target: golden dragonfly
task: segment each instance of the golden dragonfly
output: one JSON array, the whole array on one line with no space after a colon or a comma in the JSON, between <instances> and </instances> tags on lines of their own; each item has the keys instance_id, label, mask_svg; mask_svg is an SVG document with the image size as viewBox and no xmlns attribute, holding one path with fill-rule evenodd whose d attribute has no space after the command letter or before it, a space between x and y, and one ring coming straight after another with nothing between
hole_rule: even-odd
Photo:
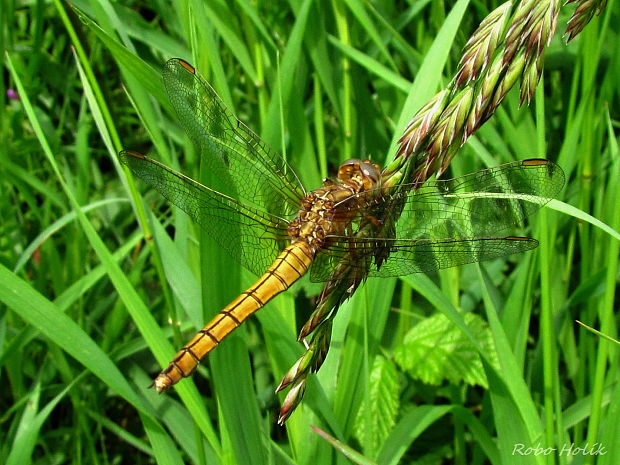
<instances>
[{"instance_id":1,"label":"golden dragonfly","mask_svg":"<svg viewBox=\"0 0 620 465\"><path fill-rule=\"evenodd\" d=\"M312 281L336 281L341 269L352 270L358 282L369 276L399 276L419 272L427 272L526 251L537 246L537 241L528 237L510 236L496 237L498 231L523 224L526 217L559 192L564 182L563 171L555 164L545 159L531 159L513 162L453 179L399 186L397 191L383 184L381 167L369 160L350 159L343 162L335 180L325 180L319 188L306 191L295 172L280 154L269 149L259 137L229 111L213 89L186 60L175 58L166 63L163 73L165 86L182 125L195 145L203 164L218 181L219 191L204 185L144 155L131 151L121 151L120 158L132 172L184 211L235 259L260 278L223 309L178 352L153 383L158 392L163 392L182 379L191 375L202 359L250 316L309 272Z\"/></svg>"}]
</instances>

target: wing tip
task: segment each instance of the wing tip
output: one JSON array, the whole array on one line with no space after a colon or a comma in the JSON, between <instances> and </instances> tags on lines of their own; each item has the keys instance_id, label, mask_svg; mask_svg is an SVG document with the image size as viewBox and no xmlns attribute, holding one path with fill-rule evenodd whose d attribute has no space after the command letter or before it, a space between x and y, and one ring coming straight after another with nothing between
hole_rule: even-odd
<instances>
[{"instance_id":1,"label":"wing tip","mask_svg":"<svg viewBox=\"0 0 620 465\"><path fill-rule=\"evenodd\" d=\"M514 245L519 248L510 254L514 253L518 253L530 250L537 248L539 244L538 240L530 237L520 236L507 236L502 239L509 242L518 242L523 243L523 247Z\"/></svg>"},{"instance_id":2,"label":"wing tip","mask_svg":"<svg viewBox=\"0 0 620 465\"><path fill-rule=\"evenodd\" d=\"M508 236L504 237L505 240L514 241L529 241L536 240L529 237L521 236Z\"/></svg>"},{"instance_id":3,"label":"wing tip","mask_svg":"<svg viewBox=\"0 0 620 465\"><path fill-rule=\"evenodd\" d=\"M131 159L131 158L143 160L147 160L148 157L138 152L133 151L129 150L122 150L118 155L120 160L123 164L127 165Z\"/></svg>"},{"instance_id":4,"label":"wing tip","mask_svg":"<svg viewBox=\"0 0 620 465\"><path fill-rule=\"evenodd\" d=\"M190 64L190 63L185 60L181 58L176 57L169 59L166 63L166 68L170 68L178 66L180 66L184 69L192 74L196 74L196 68Z\"/></svg>"},{"instance_id":5,"label":"wing tip","mask_svg":"<svg viewBox=\"0 0 620 465\"><path fill-rule=\"evenodd\" d=\"M525 159L520 162L524 166L545 166L550 164L554 164L550 160L542 158L531 158L529 159Z\"/></svg>"}]
</instances>

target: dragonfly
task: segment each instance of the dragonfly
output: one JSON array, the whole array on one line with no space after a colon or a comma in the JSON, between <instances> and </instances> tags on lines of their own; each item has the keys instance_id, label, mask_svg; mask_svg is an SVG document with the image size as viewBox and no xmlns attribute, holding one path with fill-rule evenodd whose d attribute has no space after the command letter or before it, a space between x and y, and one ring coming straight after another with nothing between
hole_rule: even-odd
<instances>
[{"instance_id":1,"label":"dragonfly","mask_svg":"<svg viewBox=\"0 0 620 465\"><path fill-rule=\"evenodd\" d=\"M223 309L179 351L152 383L158 392L163 392L193 372L203 358L249 317L309 272L311 281L325 282L337 280L344 269L362 279L375 276L392 277L437 270L500 257L533 249L539 243L533 238L496 234L513 226L523 226L525 218L558 193L564 184L564 173L555 163L544 159L530 159L512 162L452 179L398 186L398 191L384 184L380 166L368 159L350 159L342 162L335 179L327 179L315 190L306 190L293 169L282 156L268 147L253 131L230 112L214 90L187 61L175 57L164 65L163 81L180 122L195 146L203 166L217 182L218 189L203 184L149 157L133 151L122 151L119 158L137 176L186 213L237 261L260 278Z\"/></svg>"}]
</instances>

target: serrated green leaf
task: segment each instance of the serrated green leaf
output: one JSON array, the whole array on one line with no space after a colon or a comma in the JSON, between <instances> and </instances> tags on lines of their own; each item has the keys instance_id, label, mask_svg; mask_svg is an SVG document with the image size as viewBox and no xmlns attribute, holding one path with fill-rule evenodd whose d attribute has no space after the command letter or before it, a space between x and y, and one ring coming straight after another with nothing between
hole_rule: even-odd
<instances>
[{"instance_id":1,"label":"serrated green leaf","mask_svg":"<svg viewBox=\"0 0 620 465\"><path fill-rule=\"evenodd\" d=\"M403 344L395 350L395 360L402 369L407 371L414 378L432 385L438 385L445 381L455 384L464 382L471 385L479 385L484 387L488 385L481 361L476 349L457 327L443 314L436 314L424 320L409 331L404 340ZM496 365L497 356L490 331L485 321L477 315L469 313L463 316L467 325L481 343L492 362Z\"/></svg>"},{"instance_id":2,"label":"serrated green leaf","mask_svg":"<svg viewBox=\"0 0 620 465\"><path fill-rule=\"evenodd\" d=\"M374 457L394 427L397 414L400 405L399 398L400 384L398 378L398 373L395 365L392 361L378 355L374 361L370 375L367 394L358 412L354 428L354 434L362 446L365 454L369 456Z\"/></svg>"}]
</instances>

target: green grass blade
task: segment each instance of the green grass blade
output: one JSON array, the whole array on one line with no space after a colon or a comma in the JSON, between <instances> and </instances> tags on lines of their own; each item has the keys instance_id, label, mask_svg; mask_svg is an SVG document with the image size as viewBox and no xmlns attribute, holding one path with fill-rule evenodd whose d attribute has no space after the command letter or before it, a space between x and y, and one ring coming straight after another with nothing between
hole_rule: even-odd
<instances>
[{"instance_id":1,"label":"green grass blade","mask_svg":"<svg viewBox=\"0 0 620 465\"><path fill-rule=\"evenodd\" d=\"M4 267L0 267L0 299L22 318L81 363L113 390L123 397L136 408L145 412L150 412L143 400L127 382L125 377L111 360L80 327L55 305Z\"/></svg>"},{"instance_id":2,"label":"green grass blade","mask_svg":"<svg viewBox=\"0 0 620 465\"><path fill-rule=\"evenodd\" d=\"M163 365L167 363L174 350L164 337L160 329L152 316L112 257L92 226L82 212L72 192L61 176L56 161L44 136L37 119L27 99L27 95L15 70L10 66L11 62L9 57L9 65L23 101L31 123L46 156L57 176L72 206L77 214L79 222L96 253L106 268L108 274L136 324L159 362ZM216 443L211 432L211 427L202 407L195 389L190 398L190 391L186 389L179 389L181 397L196 410L199 423L205 434ZM119 371L109 366L109 359L103 359L99 357L97 362L103 365L106 375L114 379L113 385L117 388ZM70 320L65 320L66 317L60 316L57 322L58 326L66 326L77 335L84 336L78 332L79 328ZM138 407L142 404L124 382L123 396L132 399L131 403ZM83 345L88 348L87 352L97 352L97 346L89 339L83 338ZM29 305L28 312L35 311L33 307ZM101 374L97 365L95 373ZM83 363L88 360L77 358Z\"/></svg>"},{"instance_id":3,"label":"green grass blade","mask_svg":"<svg viewBox=\"0 0 620 465\"><path fill-rule=\"evenodd\" d=\"M60 392L38 412L36 410L39 404L41 389L41 385L37 384L31 393L16 434L15 440L11 446L11 451L6 461L6 465L22 465L27 463L31 463L32 455L38 437L41 429L57 405L74 386L79 382L83 381L83 376L80 376L67 386Z\"/></svg>"}]
</instances>

